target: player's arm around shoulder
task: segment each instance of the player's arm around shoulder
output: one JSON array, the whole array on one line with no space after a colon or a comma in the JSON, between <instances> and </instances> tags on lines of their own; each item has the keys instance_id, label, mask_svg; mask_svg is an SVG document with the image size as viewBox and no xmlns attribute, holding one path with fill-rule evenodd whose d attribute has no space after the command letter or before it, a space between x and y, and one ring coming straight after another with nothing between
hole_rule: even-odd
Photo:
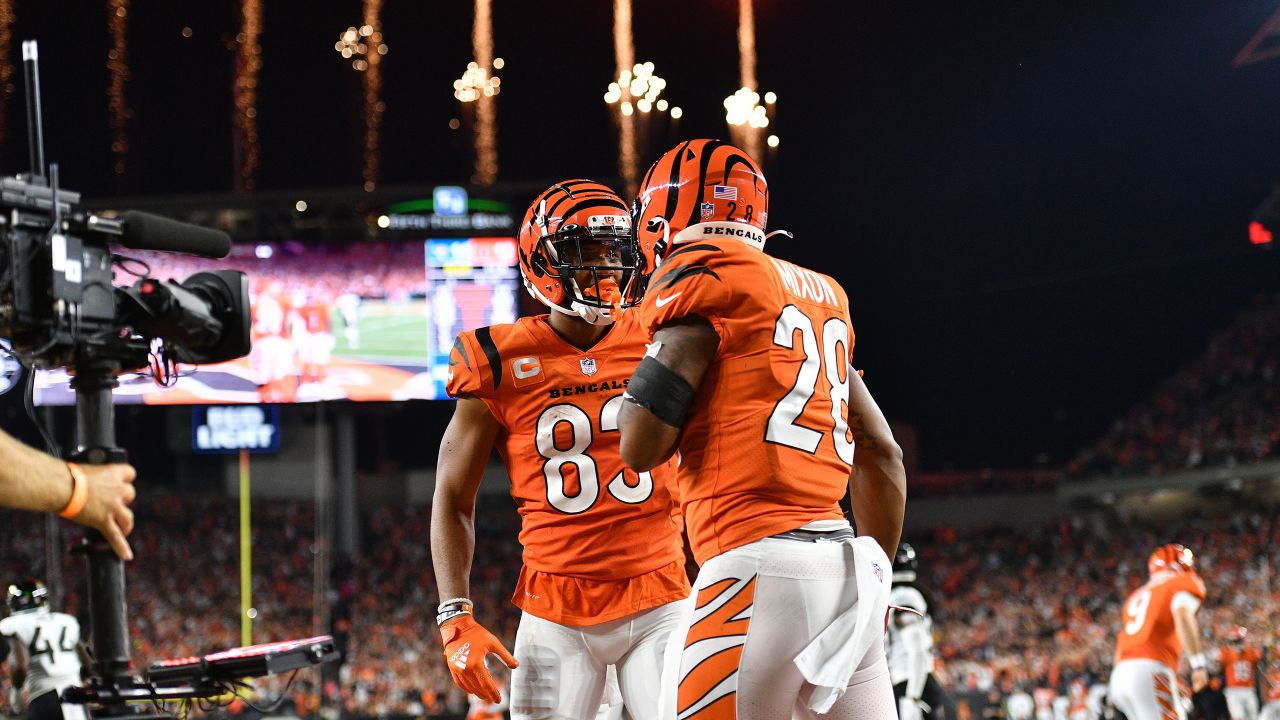
<instances>
[{"instance_id":1,"label":"player's arm around shoulder","mask_svg":"<svg viewBox=\"0 0 1280 720\"><path fill-rule=\"evenodd\" d=\"M906 496L906 477L902 451L894 439L887 420L857 372L849 368L850 390L848 424L855 443L854 462L850 477L850 489L854 519L860 535L873 537L891 558L896 553L904 520Z\"/></svg>"},{"instance_id":2,"label":"player's arm around shoulder","mask_svg":"<svg viewBox=\"0 0 1280 720\"><path fill-rule=\"evenodd\" d=\"M618 418L621 435L620 450L623 461L635 471L647 471L667 460L674 453L690 407L707 369L715 357L721 339L711 323L697 315L687 315L662 325L655 331L649 349L631 377Z\"/></svg>"}]
</instances>

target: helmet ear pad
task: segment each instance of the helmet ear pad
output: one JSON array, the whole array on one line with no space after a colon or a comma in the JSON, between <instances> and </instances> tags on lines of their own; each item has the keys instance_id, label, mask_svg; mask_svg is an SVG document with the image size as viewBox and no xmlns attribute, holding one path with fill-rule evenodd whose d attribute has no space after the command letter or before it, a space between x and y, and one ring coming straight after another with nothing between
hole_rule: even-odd
<instances>
[{"instance_id":1,"label":"helmet ear pad","mask_svg":"<svg viewBox=\"0 0 1280 720\"><path fill-rule=\"evenodd\" d=\"M522 251L522 258L528 270L522 274L526 286L535 297L560 306L564 301L566 296L566 290L559 275L550 268L550 262L546 255L545 241L541 241L535 247L531 253L526 257Z\"/></svg>"}]
</instances>

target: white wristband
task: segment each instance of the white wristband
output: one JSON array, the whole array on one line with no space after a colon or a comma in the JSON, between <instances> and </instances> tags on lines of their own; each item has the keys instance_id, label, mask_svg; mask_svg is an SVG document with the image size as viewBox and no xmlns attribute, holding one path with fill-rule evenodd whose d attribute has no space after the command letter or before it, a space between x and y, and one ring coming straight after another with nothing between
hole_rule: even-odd
<instances>
[{"instance_id":1,"label":"white wristband","mask_svg":"<svg viewBox=\"0 0 1280 720\"><path fill-rule=\"evenodd\" d=\"M1199 653L1189 656L1188 660L1192 670L1202 670L1206 668L1206 659L1204 653Z\"/></svg>"},{"instance_id":2,"label":"white wristband","mask_svg":"<svg viewBox=\"0 0 1280 720\"><path fill-rule=\"evenodd\" d=\"M464 606L468 608L473 607L473 603L469 598L463 597L459 597L442 601L438 606L437 612L442 612L451 607L452 606Z\"/></svg>"}]
</instances>

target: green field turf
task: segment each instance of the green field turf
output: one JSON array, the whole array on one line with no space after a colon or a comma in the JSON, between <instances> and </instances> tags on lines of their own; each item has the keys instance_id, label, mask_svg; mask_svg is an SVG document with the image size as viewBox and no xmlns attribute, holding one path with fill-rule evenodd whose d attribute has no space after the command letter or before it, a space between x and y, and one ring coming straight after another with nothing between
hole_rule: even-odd
<instances>
[{"instance_id":1,"label":"green field turf","mask_svg":"<svg viewBox=\"0 0 1280 720\"><path fill-rule=\"evenodd\" d=\"M427 361L429 324L427 315L428 307L424 300L407 303L389 303L381 301L364 301L359 308L359 332L358 345L355 349L350 346L344 332L345 328L341 315L335 308L331 315L331 325L336 342L333 355L358 359L406 361L424 365Z\"/></svg>"}]
</instances>

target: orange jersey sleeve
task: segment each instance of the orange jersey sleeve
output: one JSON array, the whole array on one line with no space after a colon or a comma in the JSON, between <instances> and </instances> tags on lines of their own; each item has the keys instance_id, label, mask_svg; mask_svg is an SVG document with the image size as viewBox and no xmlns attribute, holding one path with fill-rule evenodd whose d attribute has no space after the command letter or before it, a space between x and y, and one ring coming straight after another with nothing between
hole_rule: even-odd
<instances>
[{"instance_id":1,"label":"orange jersey sleeve","mask_svg":"<svg viewBox=\"0 0 1280 720\"><path fill-rule=\"evenodd\" d=\"M510 478L510 489L521 518L520 540L525 565L514 602L528 612L555 622L594 624L687 596L689 586L683 577L681 539L672 518L673 461L639 475L623 465L620 454L617 415L625 386L645 350L644 337L632 321L619 320L596 346L583 352L561 339L542 316L460 334L451 353L448 393L482 398L501 427L496 443Z\"/></svg>"},{"instance_id":2,"label":"orange jersey sleeve","mask_svg":"<svg viewBox=\"0 0 1280 720\"><path fill-rule=\"evenodd\" d=\"M489 368L486 356L480 352L476 333L481 333L492 343L490 328L479 328L478 330L460 333L455 339L449 358L446 391L451 397L471 396L483 399L490 396L496 387L493 371Z\"/></svg>"},{"instance_id":3,"label":"orange jersey sleeve","mask_svg":"<svg viewBox=\"0 0 1280 720\"><path fill-rule=\"evenodd\" d=\"M1205 596L1205 587L1200 578L1193 573L1159 572L1129 596L1122 609L1122 628L1117 640L1116 660L1143 659L1156 660L1176 670L1182 649L1174 624L1173 605L1178 593L1187 593L1202 602Z\"/></svg>"},{"instance_id":4,"label":"orange jersey sleeve","mask_svg":"<svg viewBox=\"0 0 1280 720\"><path fill-rule=\"evenodd\" d=\"M693 243L680 246L668 256L651 280L646 291L646 302L642 303L637 314L647 336L651 337L658 328L667 323L691 315L698 315L709 321L724 342L726 330L723 316L732 311L733 296L731 283L725 279L725 256L719 245L708 243Z\"/></svg>"},{"instance_id":5,"label":"orange jersey sleeve","mask_svg":"<svg viewBox=\"0 0 1280 720\"><path fill-rule=\"evenodd\" d=\"M642 303L634 312L649 338L666 323L695 314L710 322L721 339L717 353L696 396L682 434L677 485L690 542L699 562L738 546L815 521L843 518L837 503L847 494L854 447L847 427L848 375L853 339L846 294L833 278L776 259L737 240L697 241L676 247L654 274Z\"/></svg>"}]
</instances>

